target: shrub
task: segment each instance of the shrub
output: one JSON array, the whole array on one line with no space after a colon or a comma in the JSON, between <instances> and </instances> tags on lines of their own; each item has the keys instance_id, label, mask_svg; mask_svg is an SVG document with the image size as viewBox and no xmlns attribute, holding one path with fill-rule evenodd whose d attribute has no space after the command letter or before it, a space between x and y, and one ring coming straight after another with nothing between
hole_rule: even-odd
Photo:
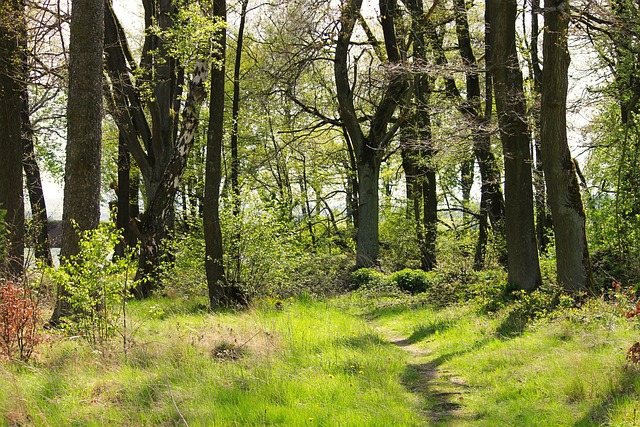
<instances>
[{"instance_id":1,"label":"shrub","mask_svg":"<svg viewBox=\"0 0 640 427\"><path fill-rule=\"evenodd\" d=\"M73 256L57 269L49 268L48 273L55 283L66 291L59 297L64 299L70 304L71 314L63 319L63 326L71 333L80 335L94 345L103 342L116 333L119 319L124 315L124 298L132 284L129 280L133 275L131 258L127 256L113 261L109 255L120 238L120 234L114 229L113 224L101 224L97 229L81 232L80 251L77 256Z\"/></svg>"},{"instance_id":2,"label":"shrub","mask_svg":"<svg viewBox=\"0 0 640 427\"><path fill-rule=\"evenodd\" d=\"M26 361L30 358L35 347L41 340L39 327L40 323L40 311L30 292L25 286L21 286L9 281L1 281L0 286L0 354L10 359L17 357L21 360Z\"/></svg>"},{"instance_id":3,"label":"shrub","mask_svg":"<svg viewBox=\"0 0 640 427\"><path fill-rule=\"evenodd\" d=\"M413 294L425 292L436 284L436 274L421 270L407 269L403 269L392 274L388 278L389 282L394 284L401 290Z\"/></svg>"},{"instance_id":4,"label":"shrub","mask_svg":"<svg viewBox=\"0 0 640 427\"><path fill-rule=\"evenodd\" d=\"M205 243L204 239L202 221L198 218L189 224L188 232L175 232L171 239L166 239L163 243L171 257L171 261L161 263L161 280L164 290L167 295L190 297L208 295L205 265Z\"/></svg>"},{"instance_id":5,"label":"shrub","mask_svg":"<svg viewBox=\"0 0 640 427\"><path fill-rule=\"evenodd\" d=\"M374 269L370 268L361 268L351 273L348 280L348 283L351 289L368 288L374 288L379 286L383 283L383 279L384 275L378 271Z\"/></svg>"}]
</instances>

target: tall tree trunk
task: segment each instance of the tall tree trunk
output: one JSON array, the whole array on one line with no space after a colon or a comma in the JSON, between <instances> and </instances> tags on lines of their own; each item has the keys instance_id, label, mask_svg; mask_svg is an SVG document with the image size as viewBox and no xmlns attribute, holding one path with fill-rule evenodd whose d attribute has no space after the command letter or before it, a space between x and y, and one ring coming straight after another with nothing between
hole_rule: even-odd
<instances>
[{"instance_id":1,"label":"tall tree trunk","mask_svg":"<svg viewBox=\"0 0 640 427\"><path fill-rule=\"evenodd\" d=\"M543 43L545 65L542 86L541 128L543 164L554 225L554 232L556 244L556 259L558 282L568 291L583 291L592 289L593 282L585 228L585 217L575 165L569 149L566 130L566 99L568 87L568 70L570 59L568 49L568 28L570 17L569 6L567 0L545 0L545 29Z\"/></svg>"},{"instance_id":2,"label":"tall tree trunk","mask_svg":"<svg viewBox=\"0 0 640 427\"><path fill-rule=\"evenodd\" d=\"M230 136L231 148L230 175L231 185L231 198L233 206L232 212L235 219L239 221L241 204L240 195L239 172L239 154L238 150L239 140L240 87L240 77L243 49L245 24L248 4L248 0L242 0L235 56L233 80L232 119L231 138ZM240 278L241 265L240 242L241 237L238 231L234 231L231 240L231 255L234 259L236 275Z\"/></svg>"},{"instance_id":3,"label":"tall tree trunk","mask_svg":"<svg viewBox=\"0 0 640 427\"><path fill-rule=\"evenodd\" d=\"M225 78L226 33L225 29L221 29L217 37L219 47L211 74L210 115L207 142L205 189L203 212L204 216L203 220L206 250L205 266L207 279L210 307L213 309L221 306L236 305L244 302L244 296L237 284L229 284L225 276L223 243L219 211L220 187L222 176L222 151L224 132ZM226 22L226 0L213 0L213 15Z\"/></svg>"},{"instance_id":4,"label":"tall tree trunk","mask_svg":"<svg viewBox=\"0 0 640 427\"><path fill-rule=\"evenodd\" d=\"M356 267L369 267L375 265L377 261L379 252L379 229L378 225L379 221L379 197L378 184L380 168L380 164L377 158L378 153L363 142L360 152L358 163L359 203L358 214L359 222L359 226L357 230L357 240L356 263Z\"/></svg>"},{"instance_id":5,"label":"tall tree trunk","mask_svg":"<svg viewBox=\"0 0 640 427\"><path fill-rule=\"evenodd\" d=\"M102 149L102 116L103 112L102 89L104 22L104 0L73 0L70 28L70 44L69 83L67 109L67 136L63 212L63 232L60 256L62 263L79 254L80 232L96 228L100 218L101 159ZM70 306L65 297L67 292L62 285L58 290L58 299L50 323L58 324L61 318L70 314Z\"/></svg>"},{"instance_id":6,"label":"tall tree trunk","mask_svg":"<svg viewBox=\"0 0 640 427\"><path fill-rule=\"evenodd\" d=\"M20 29L24 24L24 6L21 1L14 0L0 2L0 153L0 206L0 210L5 210L4 223L0 222L0 243L4 243L4 247L0 247L0 272L18 278L22 276L24 257L24 213L23 190L21 122L21 80L25 78L22 73L19 49L21 35L25 33Z\"/></svg>"},{"instance_id":7,"label":"tall tree trunk","mask_svg":"<svg viewBox=\"0 0 640 427\"><path fill-rule=\"evenodd\" d=\"M538 20L540 5L540 0L532 0L531 9L531 32L529 73L534 83L533 88L533 97L532 120L533 128L534 156L535 160L533 172L533 180L535 195L536 233L539 251L540 254L546 254L550 242L548 234L552 229L552 221L548 206L543 167L542 162L540 134L540 106L542 86L542 78L543 74L540 65L538 44L539 42L539 24Z\"/></svg>"},{"instance_id":8,"label":"tall tree trunk","mask_svg":"<svg viewBox=\"0 0 640 427\"><path fill-rule=\"evenodd\" d=\"M533 197L531 163L531 148L528 125L525 119L526 108L523 89L523 80L517 57L515 24L517 7L514 0L487 0L486 19L490 30L488 40L490 47L490 69L492 73L504 158L505 182L505 218L508 265L508 280L511 285L519 289L530 291L542 284L537 249L533 211Z\"/></svg>"},{"instance_id":9,"label":"tall tree trunk","mask_svg":"<svg viewBox=\"0 0 640 427\"><path fill-rule=\"evenodd\" d=\"M354 28L359 16L363 0L344 0L342 5L338 37L335 50L334 73L339 113L350 142L353 144L358 178L358 225L356 243L356 267L368 267L376 265L379 251L379 240L378 221L379 206L378 183L380 167L385 148L403 121L398 120L391 129L387 129L400 101L405 95L408 85L405 77L400 75L390 75L381 100L376 107L367 136L363 132L356 110L349 75L349 49ZM392 0L380 0L381 22L384 36L387 59L390 63L399 63L400 57L397 46L394 21L396 10L396 3Z\"/></svg>"}]
</instances>

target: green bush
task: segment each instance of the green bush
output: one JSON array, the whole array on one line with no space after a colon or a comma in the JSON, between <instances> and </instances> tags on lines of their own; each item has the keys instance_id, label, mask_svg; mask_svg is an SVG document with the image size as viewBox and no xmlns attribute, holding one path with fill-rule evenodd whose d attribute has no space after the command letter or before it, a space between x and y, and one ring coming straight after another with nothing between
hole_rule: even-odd
<instances>
[{"instance_id":1,"label":"green bush","mask_svg":"<svg viewBox=\"0 0 640 427\"><path fill-rule=\"evenodd\" d=\"M380 272L374 269L370 268L361 268L354 271L350 274L348 281L349 286L351 289L368 288L372 288L379 287L383 282L384 275Z\"/></svg>"},{"instance_id":2,"label":"green bush","mask_svg":"<svg viewBox=\"0 0 640 427\"><path fill-rule=\"evenodd\" d=\"M169 296L175 296L190 297L207 295L207 288L205 264L205 243L203 233L202 219L198 218L190 223L187 232L176 232L172 237L164 242L167 252L171 254L171 261L161 263L161 280L164 293Z\"/></svg>"},{"instance_id":3,"label":"green bush","mask_svg":"<svg viewBox=\"0 0 640 427\"><path fill-rule=\"evenodd\" d=\"M62 319L64 328L72 334L81 336L93 345L102 344L118 331L120 321L124 315L124 299L132 285L132 279L135 273L134 264L130 256L112 260L109 255L120 238L120 234L111 223L103 223L96 229L84 231L77 231L81 236L79 244L80 250L79 255L70 257L60 268L47 268L47 272L55 284L65 291L58 296L69 304L71 313Z\"/></svg>"},{"instance_id":4,"label":"green bush","mask_svg":"<svg viewBox=\"0 0 640 427\"><path fill-rule=\"evenodd\" d=\"M434 287L438 281L436 273L430 272L426 272L422 270L416 270L407 268L396 272L390 275L387 280L396 286L401 290L416 295L414 294L425 292Z\"/></svg>"}]
</instances>

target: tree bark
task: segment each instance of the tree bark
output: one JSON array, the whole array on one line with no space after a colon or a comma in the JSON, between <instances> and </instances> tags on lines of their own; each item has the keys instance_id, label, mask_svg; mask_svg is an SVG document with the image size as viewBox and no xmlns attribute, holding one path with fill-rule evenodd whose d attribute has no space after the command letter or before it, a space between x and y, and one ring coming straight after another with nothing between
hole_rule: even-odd
<instances>
[{"instance_id":1,"label":"tree bark","mask_svg":"<svg viewBox=\"0 0 640 427\"><path fill-rule=\"evenodd\" d=\"M214 309L221 306L237 305L244 302L244 297L237 284L229 284L225 274L223 243L219 210L220 206L220 186L222 178L222 150L224 135L225 77L226 37L226 29L221 29L217 37L219 46L211 72L210 114L207 142L205 189L203 212L204 216L203 220L206 250L205 266L207 278L210 308ZM227 8L225 0L213 0L213 15L226 22Z\"/></svg>"},{"instance_id":2,"label":"tree bark","mask_svg":"<svg viewBox=\"0 0 640 427\"><path fill-rule=\"evenodd\" d=\"M69 83L67 109L67 137L63 210L63 232L60 256L62 263L79 254L79 232L96 228L100 218L100 200L102 137L102 116L103 112L102 89L104 22L104 0L73 0L70 28L70 44ZM58 290L58 299L50 323L55 325L64 317L70 314L70 305L64 298L66 291L62 285Z\"/></svg>"},{"instance_id":3,"label":"tree bark","mask_svg":"<svg viewBox=\"0 0 640 427\"><path fill-rule=\"evenodd\" d=\"M526 107L523 89L523 79L519 65L516 47L515 26L517 8L514 0L487 0L486 19L490 29L488 40L490 47L490 69L492 73L497 111L504 157L505 185L505 219L508 267L508 280L511 286L527 291L535 290L541 283L541 278L537 248L533 211L532 167L531 148L528 125L525 119Z\"/></svg>"},{"instance_id":4,"label":"tree bark","mask_svg":"<svg viewBox=\"0 0 640 427\"><path fill-rule=\"evenodd\" d=\"M0 206L0 210L5 210L4 223L0 223L0 242L4 243L4 247L0 248L0 272L16 279L22 277L24 258L24 217L21 128L21 88L20 79L24 79L19 50L20 39L23 32L21 28L24 24L24 7L21 1L12 0L0 2L0 153Z\"/></svg>"},{"instance_id":5,"label":"tree bark","mask_svg":"<svg viewBox=\"0 0 640 427\"><path fill-rule=\"evenodd\" d=\"M566 99L568 87L568 70L570 59L568 49L569 4L567 0L545 0L545 27L543 43L544 67L542 86L541 129L541 145L544 169L553 221L556 246L556 260L558 281L567 291L584 291L592 289L593 283L585 226L586 221L575 164L569 149L566 130Z\"/></svg>"},{"instance_id":6,"label":"tree bark","mask_svg":"<svg viewBox=\"0 0 640 427\"><path fill-rule=\"evenodd\" d=\"M334 66L334 73L339 113L345 130L354 148L358 180L358 223L356 243L356 268L376 265L379 252L378 212L379 208L378 182L380 167L385 148L402 122L397 121L391 129L387 129L400 100L404 97L408 86L405 77L399 74L390 76L382 97L370 121L368 136L364 134L355 106L349 75L349 49L354 28L359 16L363 0L345 0L342 5L338 37L336 43ZM400 57L397 47L394 22L396 3L392 0L381 0L380 5L382 26L388 63L399 63Z\"/></svg>"}]
</instances>

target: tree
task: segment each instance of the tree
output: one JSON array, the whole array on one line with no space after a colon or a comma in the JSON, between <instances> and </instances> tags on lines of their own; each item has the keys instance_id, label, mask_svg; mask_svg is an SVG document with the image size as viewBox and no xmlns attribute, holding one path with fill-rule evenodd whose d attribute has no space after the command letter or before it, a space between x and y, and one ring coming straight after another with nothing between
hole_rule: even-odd
<instances>
[{"instance_id":1,"label":"tree","mask_svg":"<svg viewBox=\"0 0 640 427\"><path fill-rule=\"evenodd\" d=\"M205 62L211 54L212 43L211 36L216 26L198 3L184 4L165 0L158 2L144 1L146 34L140 64L135 63L124 30L108 1L105 18L105 38L106 68L109 79L110 93L108 103L110 113L126 139L127 147L140 170L144 184L145 210L141 216L138 230L142 242L137 275L139 285L133 290L137 297L147 297L158 284L157 266L163 258L162 241L173 227L175 212L174 200L186 165L186 161L193 143L199 117L199 107L204 99L204 81L208 73L208 66ZM193 66L193 73L187 86L189 90L183 102L182 95L185 77L185 66Z\"/></svg>"},{"instance_id":2,"label":"tree","mask_svg":"<svg viewBox=\"0 0 640 427\"><path fill-rule=\"evenodd\" d=\"M526 119L526 107L523 88L523 79L518 61L515 26L517 6L514 0L487 0L486 17L488 31L487 40L490 49L489 64L493 79L493 83L504 158L505 225L508 263L508 280L511 285L530 292L541 284L541 276L537 248L533 211L533 203L531 146L529 129Z\"/></svg>"},{"instance_id":3,"label":"tree","mask_svg":"<svg viewBox=\"0 0 640 427\"><path fill-rule=\"evenodd\" d=\"M73 0L72 7L69 52L70 56L67 113L67 137L63 210L63 239L60 255L63 262L79 254L79 232L97 228L100 217L101 159L102 137L102 117L103 113L102 90L104 27L104 0ZM65 298L66 290L61 287L58 291L58 298L51 322L56 325L61 319L69 314L70 307Z\"/></svg>"},{"instance_id":4,"label":"tree","mask_svg":"<svg viewBox=\"0 0 640 427\"><path fill-rule=\"evenodd\" d=\"M6 259L0 259L0 271L18 277L22 276L24 251L24 215L23 192L21 123L21 88L22 70L19 49L24 32L22 28L24 24L24 4L17 0L5 0L0 2L0 148L0 160L0 210L4 210L4 223L0 230L5 236L0 241L5 242L6 248L0 248L0 256L5 255Z\"/></svg>"},{"instance_id":5,"label":"tree","mask_svg":"<svg viewBox=\"0 0 640 427\"><path fill-rule=\"evenodd\" d=\"M557 272L558 282L568 291L583 291L592 289L593 283L589 253L586 236L586 221L575 164L569 149L566 130L566 101L568 86L568 71L570 59L568 49L569 3L565 0L545 0L545 26L543 46L544 70L542 80L541 129L541 142L542 160L554 227Z\"/></svg>"},{"instance_id":6,"label":"tree","mask_svg":"<svg viewBox=\"0 0 640 427\"><path fill-rule=\"evenodd\" d=\"M215 60L211 72L211 86L209 128L207 138L207 145L205 189L203 212L204 216L203 221L205 237L206 251L205 263L210 303L211 308L241 302L237 286L228 286L225 274L224 263L223 242L220 219L220 186L222 178L222 149L224 137L225 74L226 36L226 29L218 29L215 36L219 48L215 55ZM217 18L222 22L226 22L226 0L213 0L213 16Z\"/></svg>"},{"instance_id":7,"label":"tree","mask_svg":"<svg viewBox=\"0 0 640 427\"><path fill-rule=\"evenodd\" d=\"M388 127L400 102L405 96L409 86L405 75L394 70L392 65L398 65L400 60L395 31L396 4L394 0L380 0L381 20L388 64L387 83L383 86L381 99L374 107L374 112L369 118L369 129L366 135L354 103L354 95L350 78L349 55L354 29L360 13L363 0L345 0L342 5L335 51L334 66L335 83L340 117L350 141L353 145L354 149L358 179L358 217L356 267L365 267L374 265L377 261L379 250L379 204L378 183L381 163L386 148L403 121L398 119L392 126Z\"/></svg>"},{"instance_id":8,"label":"tree","mask_svg":"<svg viewBox=\"0 0 640 427\"><path fill-rule=\"evenodd\" d=\"M437 205L436 168L434 164L435 151L432 134L429 102L435 79L430 75L427 65L426 32L435 32L434 24L429 21L435 7L425 15L422 0L414 0L406 3L411 15L411 40L413 65L413 93L411 111L402 127L402 163L405 174L407 197L416 226L416 232L420 255L421 268L426 271L433 269L436 265Z\"/></svg>"}]
</instances>

